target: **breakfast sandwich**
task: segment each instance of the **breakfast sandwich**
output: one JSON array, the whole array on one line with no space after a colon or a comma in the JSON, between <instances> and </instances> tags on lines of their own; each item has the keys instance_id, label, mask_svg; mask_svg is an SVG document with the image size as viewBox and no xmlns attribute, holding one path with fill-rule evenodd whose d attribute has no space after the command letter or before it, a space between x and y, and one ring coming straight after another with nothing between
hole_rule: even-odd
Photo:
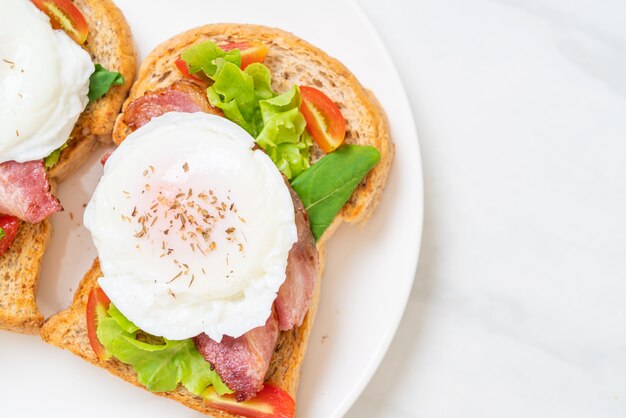
<instances>
[{"instance_id":1,"label":"breakfast sandwich","mask_svg":"<svg viewBox=\"0 0 626 418\"><path fill-rule=\"evenodd\" d=\"M118 148L106 159L103 175L83 216L99 255L81 283L70 308L50 318L40 331L43 340L72 352L131 383L216 417L294 417L300 369L317 309L327 241L341 222L356 223L367 221L379 201L393 157L393 145L385 116L375 99L341 63L296 36L277 29L252 25L216 24L197 28L176 36L153 50L142 64L135 84L117 120L113 136Z\"/></svg>"},{"instance_id":2,"label":"breakfast sandwich","mask_svg":"<svg viewBox=\"0 0 626 418\"><path fill-rule=\"evenodd\" d=\"M0 5L0 328L27 333L37 333L44 320L36 305L36 296L40 262L51 234L49 216L62 210L62 203L54 195L56 184L77 167L101 144L110 142L115 119L129 90L135 75L135 54L130 31L122 14L110 0L1 0Z\"/></svg>"}]
</instances>

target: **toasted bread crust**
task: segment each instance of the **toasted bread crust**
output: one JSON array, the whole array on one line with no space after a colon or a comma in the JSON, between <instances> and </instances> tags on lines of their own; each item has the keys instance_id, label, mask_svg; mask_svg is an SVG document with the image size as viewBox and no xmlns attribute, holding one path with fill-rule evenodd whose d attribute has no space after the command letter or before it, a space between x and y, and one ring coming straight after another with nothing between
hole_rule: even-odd
<instances>
[{"instance_id":1,"label":"toasted bread crust","mask_svg":"<svg viewBox=\"0 0 626 418\"><path fill-rule=\"evenodd\" d=\"M280 334L272 359L266 380L286 391L295 399L297 394L301 366L307 347L318 305L325 257L325 243L343 221L354 223L365 221L374 210L386 181L394 151L386 118L373 95L362 87L353 75L339 62L313 46L289 33L276 29L256 25L215 24L193 29L170 39L153 50L141 66L136 83L122 109L122 113L131 101L147 92L166 87L183 78L173 64L182 51L190 45L209 39L219 43L250 41L260 41L269 46L269 53L265 61L273 75L273 89L283 92L293 84L317 86L339 105L347 122L346 143L375 146L381 152L381 162L368 174L339 215L317 243L319 258L318 277L309 310L301 326ZM140 387L133 369L116 360L101 361L95 356L88 342L84 317L88 293L101 273L97 261L83 280L70 308L50 318L41 329L41 336L45 341L72 352L122 378ZM209 407L202 399L179 387L176 391L158 394L178 401L190 408L218 417L234 417ZM124 123L123 113L118 116L113 135L114 143L120 144L131 131ZM322 154L320 150L314 150L312 160L318 160Z\"/></svg>"},{"instance_id":2,"label":"toasted bread crust","mask_svg":"<svg viewBox=\"0 0 626 418\"><path fill-rule=\"evenodd\" d=\"M31 334L36 334L44 321L43 315L39 311L36 305L36 297L40 263L51 234L51 228L48 219L38 224L21 223L15 241L7 251L0 259L0 328L8 330Z\"/></svg>"},{"instance_id":3,"label":"toasted bread crust","mask_svg":"<svg viewBox=\"0 0 626 418\"><path fill-rule=\"evenodd\" d=\"M72 133L67 148L62 151L59 162L48 172L50 181L53 186L84 163L88 156L103 143L110 143L115 119L129 91L135 76L136 64L135 52L130 29L120 10L109 0L73 0L84 15L88 23L90 31L84 47L90 54L94 63L101 64L110 70L122 73L125 79L124 85L115 87L102 98L88 105L80 117ZM48 221L35 225L22 224L17 239L12 245L9 251L0 257L0 324L0 328L23 333L36 333L43 322L43 317L37 308L35 301L41 260L51 233L51 227Z\"/></svg>"}]
</instances>

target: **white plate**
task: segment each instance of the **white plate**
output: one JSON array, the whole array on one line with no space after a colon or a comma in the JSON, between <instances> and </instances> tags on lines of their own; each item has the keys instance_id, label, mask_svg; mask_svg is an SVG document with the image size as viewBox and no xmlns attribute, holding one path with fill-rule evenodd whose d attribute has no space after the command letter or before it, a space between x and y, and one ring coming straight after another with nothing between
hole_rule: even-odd
<instances>
[{"instance_id":1,"label":"white plate","mask_svg":"<svg viewBox=\"0 0 626 418\"><path fill-rule=\"evenodd\" d=\"M395 332L410 292L418 257L422 218L422 189L421 166L416 133L407 99L395 69L382 43L356 3L349 1L318 1L304 9L289 1L215 1L117 0L133 29L141 60L158 43L186 29L210 22L242 22L266 24L288 30L316 45L344 62L368 88L372 89L386 110L392 129L397 155L380 207L364 228L342 225L327 247L327 264L319 310L302 372L298 403L299 417L339 417L349 409L377 368ZM42 343L38 337L0 332L0 395L0 416L23 417L46 415L70 418L79 417L198 417L198 413L134 387L68 353ZM44 315L48 316L69 305L78 282L96 255L89 236L81 224L83 208L101 175L100 153L91 158L86 167L62 185L58 194L67 210L52 217L55 234L51 246L44 259L38 303Z\"/></svg>"}]
</instances>

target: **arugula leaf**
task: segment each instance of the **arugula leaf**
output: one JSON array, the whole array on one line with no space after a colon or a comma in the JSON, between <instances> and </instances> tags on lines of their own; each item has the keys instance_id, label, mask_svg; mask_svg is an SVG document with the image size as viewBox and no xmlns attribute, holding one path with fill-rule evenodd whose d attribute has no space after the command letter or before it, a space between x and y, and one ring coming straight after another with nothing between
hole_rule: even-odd
<instances>
[{"instance_id":1,"label":"arugula leaf","mask_svg":"<svg viewBox=\"0 0 626 418\"><path fill-rule=\"evenodd\" d=\"M299 176L292 182L292 186L301 199L308 213L312 232L316 240L319 239L351 196L354 190L363 178L380 160L380 154L376 148L369 146L363 146L344 144L335 151L326 155Z\"/></svg>"},{"instance_id":2,"label":"arugula leaf","mask_svg":"<svg viewBox=\"0 0 626 418\"><path fill-rule=\"evenodd\" d=\"M131 365L136 371L139 382L149 390L155 392L163 392L175 390L178 385L182 384L187 390L196 395L200 395L209 386L213 386L218 394L232 393L198 351L192 339L177 341L154 337L144 334L115 307L112 303L108 311L109 316L103 318L98 322L97 336L108 352L122 362ZM137 339L143 334L142 340Z\"/></svg>"},{"instance_id":3,"label":"arugula leaf","mask_svg":"<svg viewBox=\"0 0 626 418\"><path fill-rule=\"evenodd\" d=\"M223 50L211 41L207 41L193 46L187 49L181 54L181 58L188 64L189 72L193 74L201 71L213 80L218 67L217 59L222 59L239 67L241 63L241 54L237 48L227 52Z\"/></svg>"},{"instance_id":4,"label":"arugula leaf","mask_svg":"<svg viewBox=\"0 0 626 418\"><path fill-rule=\"evenodd\" d=\"M112 72L108 70L100 64L96 64L94 73L90 77L90 83L88 97L90 103L102 97L115 85L124 85L124 77L118 72Z\"/></svg>"}]
</instances>

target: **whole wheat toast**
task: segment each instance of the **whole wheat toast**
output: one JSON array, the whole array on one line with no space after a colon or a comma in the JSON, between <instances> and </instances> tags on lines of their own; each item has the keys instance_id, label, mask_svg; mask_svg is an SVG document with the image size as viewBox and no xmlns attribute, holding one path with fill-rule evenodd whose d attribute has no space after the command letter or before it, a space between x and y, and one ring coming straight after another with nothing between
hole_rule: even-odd
<instances>
[{"instance_id":1,"label":"whole wheat toast","mask_svg":"<svg viewBox=\"0 0 626 418\"><path fill-rule=\"evenodd\" d=\"M342 64L320 50L291 34L277 29L251 25L227 24L215 24L194 29L177 36L155 48L141 66L138 77L123 108L125 110L129 102L149 91L165 87L182 78L174 64L180 53L190 45L209 39L218 43L250 41L260 41L268 46L269 52L265 62L272 74L273 88L281 93L294 84L312 85L321 89L340 106L347 123L346 143L375 146L381 153L380 163L366 176L342 211L318 242L319 266L315 289L309 310L302 325L286 332L281 332L272 359L266 380L296 397L301 366L317 309L321 286L321 278L324 267L325 243L343 220L354 223L365 221L376 207L390 168L394 149L385 115L375 99ZM114 359L103 361L96 356L90 346L86 332L85 315L86 302L89 292L101 275L97 259L82 281L70 308L50 318L41 329L41 335L44 340L61 348L66 349L124 379L141 387L132 368ZM179 387L176 391L156 394L174 399L191 408L218 417L234 416L211 408L202 399ZM115 143L120 144L131 131L123 122L121 113L117 120L113 136ZM322 154L317 148L312 154L312 160L318 159Z\"/></svg>"},{"instance_id":2,"label":"whole wheat toast","mask_svg":"<svg viewBox=\"0 0 626 418\"><path fill-rule=\"evenodd\" d=\"M125 79L124 85L115 87L103 97L87 106L77 122L68 142L68 146L62 152L58 163L48 171L52 188L65 177L80 166L94 150L102 144L110 143L115 119L133 82L136 69L135 51L130 30L121 12L111 0L72 0L85 16L89 26L89 34L84 46L91 56L94 63L98 63L110 70L122 73ZM0 328L25 333L37 333L44 320L36 305L36 294L38 283L40 262L51 234L50 222L46 220L37 225L20 224L18 239L11 245L9 251L0 257Z\"/></svg>"}]
</instances>

